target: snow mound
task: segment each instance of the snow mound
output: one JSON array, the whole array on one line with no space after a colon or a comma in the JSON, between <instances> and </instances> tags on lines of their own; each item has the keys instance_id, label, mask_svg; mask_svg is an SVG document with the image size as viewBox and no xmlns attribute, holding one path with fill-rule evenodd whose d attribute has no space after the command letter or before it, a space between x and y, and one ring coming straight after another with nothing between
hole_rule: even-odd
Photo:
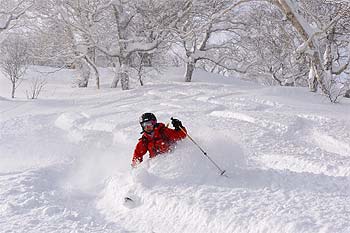
<instances>
[{"instance_id":1,"label":"snow mound","mask_svg":"<svg viewBox=\"0 0 350 233\"><path fill-rule=\"evenodd\" d=\"M59 128L63 129L64 130L70 130L77 127L81 124L85 123L89 118L90 117L86 114L84 113L71 112L67 113L64 113L59 116L55 122L55 125Z\"/></svg>"}]
</instances>

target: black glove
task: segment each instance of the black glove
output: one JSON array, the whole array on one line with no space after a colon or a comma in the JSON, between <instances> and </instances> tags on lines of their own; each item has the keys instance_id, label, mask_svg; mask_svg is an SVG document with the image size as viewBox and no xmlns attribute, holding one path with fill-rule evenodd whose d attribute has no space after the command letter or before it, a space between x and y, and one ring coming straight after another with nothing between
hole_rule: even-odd
<instances>
[{"instance_id":1,"label":"black glove","mask_svg":"<svg viewBox=\"0 0 350 233\"><path fill-rule=\"evenodd\" d=\"M173 126L175 129L176 130L178 131L182 129L180 128L184 127L182 126L182 122L180 120L173 118L171 118L171 122Z\"/></svg>"}]
</instances>

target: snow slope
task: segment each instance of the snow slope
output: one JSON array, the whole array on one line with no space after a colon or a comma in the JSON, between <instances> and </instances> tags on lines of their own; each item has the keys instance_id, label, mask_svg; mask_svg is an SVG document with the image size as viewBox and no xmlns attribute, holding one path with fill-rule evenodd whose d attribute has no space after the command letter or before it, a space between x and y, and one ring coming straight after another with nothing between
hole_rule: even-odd
<instances>
[{"instance_id":1,"label":"snow slope","mask_svg":"<svg viewBox=\"0 0 350 233\"><path fill-rule=\"evenodd\" d=\"M182 83L182 70L175 69L146 81L147 85L141 88L134 83L134 88L129 91L107 89L110 75L106 69L102 74L103 86L102 90L70 88L73 75L69 69L41 76L48 78L48 84L38 100L26 100L25 93L31 78L38 76L35 70L51 70L37 67L28 74L27 79L17 91L18 97L14 100L8 99L9 87L5 79L0 79L0 199L0 232L217 232L259 232L318 233L350 232L350 102L346 98L339 104L330 104L323 98L302 88L266 87L202 72L196 72L193 83ZM140 131L138 116L147 111L153 111L161 122L169 122L171 117L180 118L190 134L227 173L228 177L219 176L216 169L189 140L181 141L174 152L146 161L136 169L130 169L130 159ZM136 202L124 202L125 195L133 198Z\"/></svg>"}]
</instances>

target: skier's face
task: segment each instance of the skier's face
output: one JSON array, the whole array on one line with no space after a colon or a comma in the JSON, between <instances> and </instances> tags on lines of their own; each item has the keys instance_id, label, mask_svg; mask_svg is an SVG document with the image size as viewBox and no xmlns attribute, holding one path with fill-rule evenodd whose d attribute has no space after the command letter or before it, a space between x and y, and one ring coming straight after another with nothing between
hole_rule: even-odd
<instances>
[{"instance_id":1,"label":"skier's face","mask_svg":"<svg viewBox=\"0 0 350 233\"><path fill-rule=\"evenodd\" d=\"M143 122L142 124L143 130L147 133L151 133L154 129L154 122L152 121L146 121L148 122Z\"/></svg>"}]
</instances>

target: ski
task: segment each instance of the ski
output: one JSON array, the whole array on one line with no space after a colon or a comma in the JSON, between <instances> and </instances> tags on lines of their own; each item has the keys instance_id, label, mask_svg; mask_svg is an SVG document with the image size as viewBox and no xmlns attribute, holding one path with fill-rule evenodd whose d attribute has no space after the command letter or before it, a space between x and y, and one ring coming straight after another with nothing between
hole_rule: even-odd
<instances>
[{"instance_id":1,"label":"ski","mask_svg":"<svg viewBox=\"0 0 350 233\"><path fill-rule=\"evenodd\" d=\"M134 202L134 200L132 198L128 197L124 197L124 201L125 203L130 202Z\"/></svg>"}]
</instances>

